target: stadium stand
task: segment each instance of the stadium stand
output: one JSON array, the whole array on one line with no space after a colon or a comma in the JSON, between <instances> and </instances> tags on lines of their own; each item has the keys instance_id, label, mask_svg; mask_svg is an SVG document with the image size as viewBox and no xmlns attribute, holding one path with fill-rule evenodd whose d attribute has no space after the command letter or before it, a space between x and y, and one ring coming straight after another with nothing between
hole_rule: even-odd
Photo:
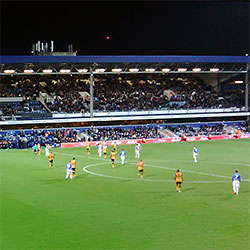
<instances>
[{"instance_id":1,"label":"stadium stand","mask_svg":"<svg viewBox=\"0 0 250 250\"><path fill-rule=\"evenodd\" d=\"M174 109L193 109L242 107L244 104L244 96L238 94L238 90L226 91L223 93L218 93L210 86L205 84L201 79L195 78L190 74L188 75L136 75L120 76L119 75L96 77L94 89L94 110L99 111L130 111ZM88 97L89 91L89 78L76 75L68 75L42 76L2 76L0 87L0 99L4 97L23 97L23 101L19 103L2 102L0 107L3 114L15 114L25 112L42 112L62 113L89 112L89 101ZM86 95L81 94L86 92Z\"/></svg>"},{"instance_id":2,"label":"stadium stand","mask_svg":"<svg viewBox=\"0 0 250 250\"><path fill-rule=\"evenodd\" d=\"M92 140L96 141L100 141L105 140L105 141L112 140L120 140L133 139L137 139L146 138L144 139L153 138L159 138L160 136L158 132L158 127L156 126L151 127L145 126L135 126L133 127L126 128L122 127L113 127L93 128L87 129L86 132L89 135Z\"/></svg>"},{"instance_id":3,"label":"stadium stand","mask_svg":"<svg viewBox=\"0 0 250 250\"><path fill-rule=\"evenodd\" d=\"M225 133L224 125L223 123L219 123L215 125L209 125L205 124L198 127L183 125L178 125L177 127L171 126L168 127L168 130L169 129L178 136L182 137L185 133L186 136L200 136L204 135L208 136L209 134L214 135L221 135Z\"/></svg>"},{"instance_id":4,"label":"stadium stand","mask_svg":"<svg viewBox=\"0 0 250 250\"><path fill-rule=\"evenodd\" d=\"M70 142L84 142L88 138L89 141L102 141L134 139L141 139L160 138L161 136L160 131L166 129L171 130L177 137L181 137L185 134L187 136L218 135L227 133L225 126L229 126L233 128L233 132L234 134L237 130L243 133L250 133L250 123L244 122L231 122L227 123L216 123L208 124L210 123L180 124L158 124L127 126L117 126L93 127L71 128L49 129L16 130L12 130L0 131L0 149L18 148L23 149L31 147L36 143L40 143L43 147L46 143L55 146L61 143ZM81 134L87 135L88 137L81 136Z\"/></svg>"}]
</instances>

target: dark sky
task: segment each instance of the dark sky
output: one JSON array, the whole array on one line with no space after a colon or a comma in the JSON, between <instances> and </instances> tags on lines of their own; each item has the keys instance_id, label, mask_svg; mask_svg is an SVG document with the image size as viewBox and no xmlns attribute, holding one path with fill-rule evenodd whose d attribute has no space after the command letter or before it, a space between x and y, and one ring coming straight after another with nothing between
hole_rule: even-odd
<instances>
[{"instance_id":1,"label":"dark sky","mask_svg":"<svg viewBox=\"0 0 250 250\"><path fill-rule=\"evenodd\" d=\"M1 1L1 55L30 55L31 45L39 40L44 42L54 40L56 51L66 51L68 44L72 43L75 49L82 55L103 55L107 54L140 55L242 55L249 52L249 3L237 1L233 2L148 2L114 2L65 1L61 2L29 1ZM110 36L110 40L106 40L106 36Z\"/></svg>"}]
</instances>

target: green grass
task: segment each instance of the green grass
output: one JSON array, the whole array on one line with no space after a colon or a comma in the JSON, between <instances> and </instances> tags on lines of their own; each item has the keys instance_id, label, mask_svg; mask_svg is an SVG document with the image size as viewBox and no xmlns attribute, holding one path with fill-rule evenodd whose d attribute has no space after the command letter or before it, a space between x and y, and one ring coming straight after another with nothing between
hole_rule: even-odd
<instances>
[{"instance_id":1,"label":"green grass","mask_svg":"<svg viewBox=\"0 0 250 250\"><path fill-rule=\"evenodd\" d=\"M111 168L110 161L98 158L96 148L91 148L91 155L88 159L84 148L60 149L54 149L55 157L55 165L53 169L48 169L48 161L43 152L41 156L35 156L31 150L24 151L16 150L0 151L1 197L1 249L249 249L249 214L250 170L250 140L238 140L216 141L189 143L147 144L142 145L141 157L145 163L145 177L142 181L137 175L136 161L134 157L134 145L124 147L127 152L127 163L124 167L117 161L115 170ZM65 165L74 155L78 161L77 176L73 181L65 181ZM243 178L239 196L233 196L230 178L237 167ZM176 168L180 168L184 175L184 182L182 188L182 193L177 193L173 179ZM199 162L195 165L192 158L192 148L194 144L199 148ZM86 173L81 169L88 165L95 165L86 169L92 172L108 176L121 178L110 178ZM203 181L202 183L192 181Z\"/></svg>"}]
</instances>

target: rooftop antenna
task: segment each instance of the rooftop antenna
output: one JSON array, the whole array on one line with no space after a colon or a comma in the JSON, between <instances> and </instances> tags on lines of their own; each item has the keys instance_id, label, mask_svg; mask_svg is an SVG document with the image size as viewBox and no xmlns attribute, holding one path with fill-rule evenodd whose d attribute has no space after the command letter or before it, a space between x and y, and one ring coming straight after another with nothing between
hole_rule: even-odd
<instances>
[{"instance_id":1,"label":"rooftop antenna","mask_svg":"<svg viewBox=\"0 0 250 250\"><path fill-rule=\"evenodd\" d=\"M54 50L54 43L55 42L51 41L51 45L50 50L51 48L51 54Z\"/></svg>"}]
</instances>

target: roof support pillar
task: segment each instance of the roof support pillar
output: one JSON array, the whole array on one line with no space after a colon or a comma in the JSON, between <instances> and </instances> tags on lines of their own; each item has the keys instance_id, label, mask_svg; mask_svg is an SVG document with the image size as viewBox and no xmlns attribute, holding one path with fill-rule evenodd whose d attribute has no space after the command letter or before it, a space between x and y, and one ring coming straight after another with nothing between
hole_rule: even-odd
<instances>
[{"instance_id":1,"label":"roof support pillar","mask_svg":"<svg viewBox=\"0 0 250 250\"><path fill-rule=\"evenodd\" d=\"M248 112L249 108L249 98L248 100L249 96L249 63L247 63L246 67L245 82L245 111ZM247 118L248 122L249 120L249 115Z\"/></svg>"},{"instance_id":2,"label":"roof support pillar","mask_svg":"<svg viewBox=\"0 0 250 250\"><path fill-rule=\"evenodd\" d=\"M92 68L91 67L90 73L91 71L90 78L90 117L93 117L93 93L94 95L93 91L94 93L93 88L93 82L94 80Z\"/></svg>"},{"instance_id":3,"label":"roof support pillar","mask_svg":"<svg viewBox=\"0 0 250 250\"><path fill-rule=\"evenodd\" d=\"M221 86L220 75L218 72L217 77L217 84L218 94L221 94Z\"/></svg>"}]
</instances>

